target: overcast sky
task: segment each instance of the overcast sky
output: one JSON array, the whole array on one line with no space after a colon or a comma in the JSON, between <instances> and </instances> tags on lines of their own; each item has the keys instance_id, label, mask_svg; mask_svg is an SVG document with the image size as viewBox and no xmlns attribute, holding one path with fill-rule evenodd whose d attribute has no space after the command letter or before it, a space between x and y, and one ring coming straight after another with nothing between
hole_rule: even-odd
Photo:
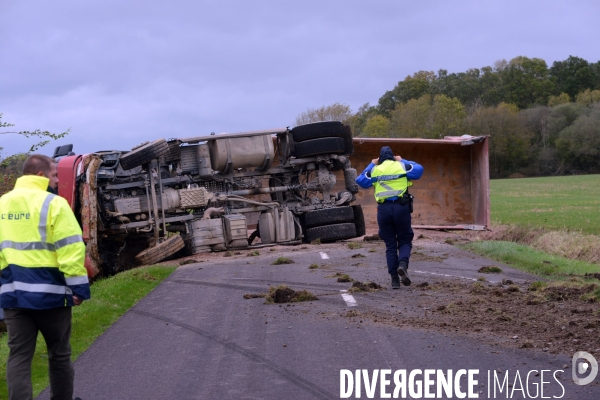
<instances>
[{"instance_id":1,"label":"overcast sky","mask_svg":"<svg viewBox=\"0 0 600 400\"><path fill-rule=\"evenodd\" d=\"M380 97L408 75L421 70L458 72L492 65L498 60L522 56L543 58L549 65L573 55L594 63L600 59L600 1L517 0L431 1L372 0L234 1L171 0L163 1L0 0L0 109L4 122L15 123L14 130L49 130L56 133L71 129L69 136L44 148L42 152L50 155L57 144L73 143L78 153L112 149L126 150L146 140L293 126L296 116L307 109L340 102L350 105L354 112L364 103L376 104ZM0 135L3 156L27 150L32 142L13 135Z\"/></svg>"}]
</instances>

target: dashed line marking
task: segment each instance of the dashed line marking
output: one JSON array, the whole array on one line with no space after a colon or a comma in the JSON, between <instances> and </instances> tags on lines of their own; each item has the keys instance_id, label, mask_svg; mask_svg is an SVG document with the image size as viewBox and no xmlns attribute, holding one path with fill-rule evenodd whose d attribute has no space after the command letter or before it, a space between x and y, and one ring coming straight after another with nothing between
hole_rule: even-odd
<instances>
[{"instance_id":1,"label":"dashed line marking","mask_svg":"<svg viewBox=\"0 0 600 400\"><path fill-rule=\"evenodd\" d=\"M322 259L329 259L329 256L324 252L320 252L320 255Z\"/></svg>"},{"instance_id":2,"label":"dashed line marking","mask_svg":"<svg viewBox=\"0 0 600 400\"><path fill-rule=\"evenodd\" d=\"M449 277L465 279L475 281L478 279L461 276L445 274L436 273L432 272L422 271L417 270L413 270L414 273L418 273L436 275L445 277Z\"/></svg>"},{"instance_id":3,"label":"dashed line marking","mask_svg":"<svg viewBox=\"0 0 600 400\"><path fill-rule=\"evenodd\" d=\"M346 303L347 306L350 307L354 307L358 305L355 299L352 295L347 293L347 290L340 290L342 298L343 298Z\"/></svg>"}]
</instances>

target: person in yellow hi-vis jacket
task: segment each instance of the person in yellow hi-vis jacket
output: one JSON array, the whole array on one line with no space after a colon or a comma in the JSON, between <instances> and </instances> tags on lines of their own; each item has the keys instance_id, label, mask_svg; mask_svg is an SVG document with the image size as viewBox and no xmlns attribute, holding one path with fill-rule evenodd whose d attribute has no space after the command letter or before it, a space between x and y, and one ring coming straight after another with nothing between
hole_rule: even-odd
<instances>
[{"instance_id":1,"label":"person in yellow hi-vis jacket","mask_svg":"<svg viewBox=\"0 0 600 400\"><path fill-rule=\"evenodd\" d=\"M408 192L408 188L412 185L412 181L420 179L424 171L421 165L412 161L404 160L399 156L395 156L389 146L382 146L379 158L372 161L356 180L357 184L366 189L374 186L374 193L377 204L377 220L379 227L379 235L386 245L386 256L388 271L391 277L391 283L392 289L399 289L401 280L403 285L407 286L411 284L408 272L409 261L414 233L412 229L412 196Z\"/></svg>"},{"instance_id":2,"label":"person in yellow hi-vis jacket","mask_svg":"<svg viewBox=\"0 0 600 400\"><path fill-rule=\"evenodd\" d=\"M8 336L9 357L7 363L7 376L8 396L10 400L32 400L31 367L38 331L44 336L48 352L50 385L52 399L72 399L74 378L70 345L72 306L81 304L83 300L91 298L87 272L84 266L85 252L81 229L67 201L63 198L48 192L48 188L56 189L58 182L56 166L53 160L46 156L34 154L23 163L23 176L18 179L13 190L0 197L0 305L4 310Z\"/></svg>"}]
</instances>

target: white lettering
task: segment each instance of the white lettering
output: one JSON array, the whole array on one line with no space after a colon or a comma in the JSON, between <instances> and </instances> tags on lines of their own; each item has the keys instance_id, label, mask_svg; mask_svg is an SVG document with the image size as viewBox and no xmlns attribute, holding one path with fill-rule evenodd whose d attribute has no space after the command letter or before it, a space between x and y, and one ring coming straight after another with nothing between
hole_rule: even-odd
<instances>
[{"instance_id":1,"label":"white lettering","mask_svg":"<svg viewBox=\"0 0 600 400\"><path fill-rule=\"evenodd\" d=\"M422 370L418 369L411 371L409 377L409 384L408 382L409 390L409 395L414 398L422 398L422 382L420 379L415 381L415 375L420 375L422 374ZM417 388L416 392L415 389L415 385Z\"/></svg>"},{"instance_id":2,"label":"white lettering","mask_svg":"<svg viewBox=\"0 0 600 400\"><path fill-rule=\"evenodd\" d=\"M395 386L395 388L393 394L393 398L399 398L399 394L401 388L402 391L401 394L401 398L406 398L407 393L406 382L406 370L396 370L394 373L393 378Z\"/></svg>"},{"instance_id":3,"label":"white lettering","mask_svg":"<svg viewBox=\"0 0 600 400\"><path fill-rule=\"evenodd\" d=\"M461 369L457 371L457 372L454 379L454 388L455 394L457 398L464 398L466 397L466 393L461 391L460 386L460 377L464 375L466 375L466 370L462 369Z\"/></svg>"},{"instance_id":4,"label":"white lettering","mask_svg":"<svg viewBox=\"0 0 600 400\"><path fill-rule=\"evenodd\" d=\"M563 385L561 384L559 380L556 376L556 373L559 372L564 372L564 370L558 370L554 372L553 376L557 383L561 386L562 390L562 395L558 397L556 396L552 396L555 398L560 398L564 397L565 393L565 389Z\"/></svg>"},{"instance_id":5,"label":"white lettering","mask_svg":"<svg viewBox=\"0 0 600 400\"><path fill-rule=\"evenodd\" d=\"M498 379L497 372L498 371L494 371L494 398L496 398L496 385L497 385L500 391L500 393L502 393L504 389L505 384L506 386L507 393L506 394L508 398L508 370L507 373L506 373L502 382L502 386L500 386L500 383Z\"/></svg>"},{"instance_id":6,"label":"white lettering","mask_svg":"<svg viewBox=\"0 0 600 400\"><path fill-rule=\"evenodd\" d=\"M529 377L531 373L536 372L537 374L538 370L533 370L528 372L526 381L527 391L527 396L534 399L538 397L539 393L539 385L537 382L533 382L532 384L535 388L535 394L536 395L532 396L529 390Z\"/></svg>"},{"instance_id":7,"label":"white lettering","mask_svg":"<svg viewBox=\"0 0 600 400\"><path fill-rule=\"evenodd\" d=\"M479 374L479 370L478 369L474 370L470 369L469 371L468 369L468 398L479 398L479 394L475 392L475 388L478 384L478 380L474 380L474 375L478 375Z\"/></svg>"},{"instance_id":8,"label":"white lettering","mask_svg":"<svg viewBox=\"0 0 600 400\"><path fill-rule=\"evenodd\" d=\"M355 373L355 398L361 398L361 370L356 370Z\"/></svg>"},{"instance_id":9,"label":"white lettering","mask_svg":"<svg viewBox=\"0 0 600 400\"><path fill-rule=\"evenodd\" d=\"M340 398L349 398L352 394L354 385L352 372L343 368L340 372Z\"/></svg>"},{"instance_id":10,"label":"white lettering","mask_svg":"<svg viewBox=\"0 0 600 400\"><path fill-rule=\"evenodd\" d=\"M391 398L391 394L387 392L387 386L390 385L390 380L386 377L391 374L391 370L387 369L382 369L380 373L380 398Z\"/></svg>"},{"instance_id":11,"label":"white lettering","mask_svg":"<svg viewBox=\"0 0 600 400\"><path fill-rule=\"evenodd\" d=\"M452 398L453 394L452 385L452 370L449 369L445 377L442 370L437 370L437 397L442 399L442 389L443 389L447 398Z\"/></svg>"},{"instance_id":12,"label":"white lettering","mask_svg":"<svg viewBox=\"0 0 600 400\"><path fill-rule=\"evenodd\" d=\"M431 377L432 374L435 374L436 371L432 369L425 369L424 372L423 386L424 398L435 398L435 393L431 393L430 390L431 387L434 383L435 382Z\"/></svg>"},{"instance_id":13,"label":"white lettering","mask_svg":"<svg viewBox=\"0 0 600 400\"><path fill-rule=\"evenodd\" d=\"M376 389L378 375L380 370L376 369L373 372L372 380L369 380L368 371L369 370L363 370L363 377L364 381L365 391L367 398L374 398Z\"/></svg>"},{"instance_id":14,"label":"white lettering","mask_svg":"<svg viewBox=\"0 0 600 400\"><path fill-rule=\"evenodd\" d=\"M514 378L513 386L511 392L510 398L513 398L514 392L515 390L523 392L522 393L523 397L525 397L525 390L523 387L522 382L519 371L517 370L516 369L515 380ZM517 380L519 384L519 388L517 388Z\"/></svg>"},{"instance_id":15,"label":"white lettering","mask_svg":"<svg viewBox=\"0 0 600 400\"><path fill-rule=\"evenodd\" d=\"M552 372L549 370L541 370L541 379L540 386L541 398L550 398L550 396L545 397L544 394L544 384L547 383L551 383L548 381L544 381L544 372Z\"/></svg>"}]
</instances>

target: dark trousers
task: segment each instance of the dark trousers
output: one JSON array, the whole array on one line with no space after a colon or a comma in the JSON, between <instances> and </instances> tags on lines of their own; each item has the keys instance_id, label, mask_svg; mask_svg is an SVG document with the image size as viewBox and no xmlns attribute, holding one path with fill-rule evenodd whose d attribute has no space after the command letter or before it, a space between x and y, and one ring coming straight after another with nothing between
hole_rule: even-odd
<instances>
[{"instance_id":1,"label":"dark trousers","mask_svg":"<svg viewBox=\"0 0 600 400\"><path fill-rule=\"evenodd\" d=\"M402 205L397 202L383 202L378 205L377 220L379 228L379 235L386 245L386 257L389 274L396 274L399 261L403 260L408 263L410 257L412 246L412 242L414 235L411 225L411 217L409 205Z\"/></svg>"},{"instance_id":2,"label":"dark trousers","mask_svg":"<svg viewBox=\"0 0 600 400\"><path fill-rule=\"evenodd\" d=\"M49 376L52 400L72 400L74 377L74 372L71 361L70 335L71 331L71 307L43 310L21 309L5 309L5 319L7 327L9 355L7 363L7 382L9 394L9 400L32 400L31 367L36 345L36 341L39 330L45 340L48 352L49 370Z\"/></svg>"}]
</instances>

